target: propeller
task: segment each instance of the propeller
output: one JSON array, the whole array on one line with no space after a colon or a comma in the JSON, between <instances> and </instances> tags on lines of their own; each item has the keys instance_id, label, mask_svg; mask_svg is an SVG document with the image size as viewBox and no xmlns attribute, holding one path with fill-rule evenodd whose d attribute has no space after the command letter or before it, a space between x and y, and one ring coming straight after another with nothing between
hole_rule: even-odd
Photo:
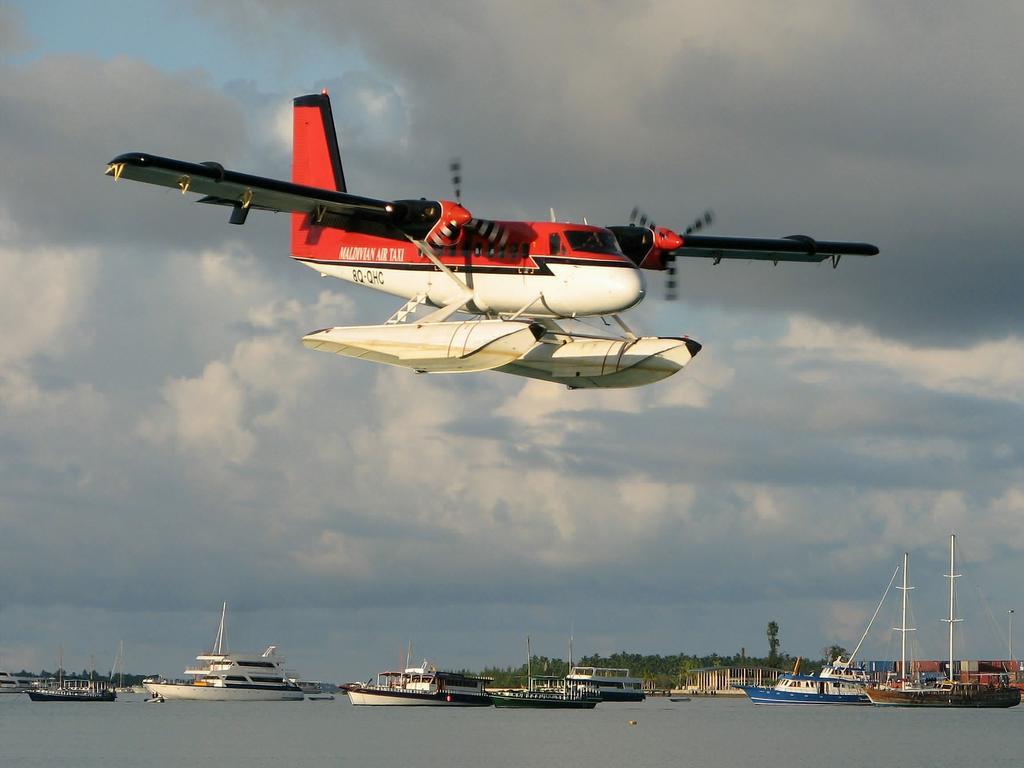
<instances>
[{"instance_id":1,"label":"propeller","mask_svg":"<svg viewBox=\"0 0 1024 768\"><path fill-rule=\"evenodd\" d=\"M461 170L461 158L453 158L450 163L450 170L452 178L452 183L456 202L461 204L461 185L462 181Z\"/></svg>"},{"instance_id":2,"label":"propeller","mask_svg":"<svg viewBox=\"0 0 1024 768\"><path fill-rule=\"evenodd\" d=\"M675 251L671 251L665 255L665 265L667 270L666 289L665 299L671 301L676 300L677 296L676 291L676 256ZM711 225L714 219L714 213L709 209L693 221L682 233L684 236L700 231L706 227Z\"/></svg>"},{"instance_id":3,"label":"propeller","mask_svg":"<svg viewBox=\"0 0 1024 768\"><path fill-rule=\"evenodd\" d=\"M474 232L485 238L494 246L501 248L505 246L509 238L509 230L494 220L472 218L463 227ZM461 158L455 157L450 162L449 166L455 201L461 205L462 168Z\"/></svg>"},{"instance_id":4,"label":"propeller","mask_svg":"<svg viewBox=\"0 0 1024 768\"><path fill-rule=\"evenodd\" d=\"M650 227L652 229L656 226L653 219L650 217L638 207L634 206L630 214L629 221L630 226Z\"/></svg>"}]
</instances>

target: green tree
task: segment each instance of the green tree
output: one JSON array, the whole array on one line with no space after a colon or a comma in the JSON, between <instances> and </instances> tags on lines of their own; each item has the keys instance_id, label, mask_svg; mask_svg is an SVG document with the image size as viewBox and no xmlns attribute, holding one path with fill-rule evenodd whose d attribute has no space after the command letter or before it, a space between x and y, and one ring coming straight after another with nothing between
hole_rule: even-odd
<instances>
[{"instance_id":1,"label":"green tree","mask_svg":"<svg viewBox=\"0 0 1024 768\"><path fill-rule=\"evenodd\" d=\"M769 649L768 662L770 666L775 666L778 662L778 650L780 643L778 638L779 626L777 622L773 620L768 623L766 632L769 643Z\"/></svg>"},{"instance_id":2,"label":"green tree","mask_svg":"<svg viewBox=\"0 0 1024 768\"><path fill-rule=\"evenodd\" d=\"M823 658L826 663L830 663L838 658L848 659L849 653L843 646L835 644L826 647L822 650Z\"/></svg>"}]
</instances>

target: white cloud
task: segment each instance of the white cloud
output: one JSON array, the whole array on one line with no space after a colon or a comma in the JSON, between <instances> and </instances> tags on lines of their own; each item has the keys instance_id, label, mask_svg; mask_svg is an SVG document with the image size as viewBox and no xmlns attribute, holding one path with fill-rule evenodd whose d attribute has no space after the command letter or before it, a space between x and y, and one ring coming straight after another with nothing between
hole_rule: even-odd
<instances>
[{"instance_id":1,"label":"white cloud","mask_svg":"<svg viewBox=\"0 0 1024 768\"><path fill-rule=\"evenodd\" d=\"M256 439L243 421L246 400L244 385L227 365L219 361L209 363L198 378L183 378L170 381L161 389L165 403L160 413L144 420L139 427L139 435L156 443L173 442L182 451L192 453L204 463L241 463L250 457Z\"/></svg>"},{"instance_id":2,"label":"white cloud","mask_svg":"<svg viewBox=\"0 0 1024 768\"><path fill-rule=\"evenodd\" d=\"M788 330L779 343L780 347L791 352L794 361L826 361L861 364L887 370L907 382L936 391L1024 403L1024 340L1012 335L1000 340L982 341L963 348L922 347L883 338L861 327L850 327L831 324L807 317L797 316L790 320ZM833 367L827 371L816 367L812 381L817 384L845 375L841 370Z\"/></svg>"},{"instance_id":3,"label":"white cloud","mask_svg":"<svg viewBox=\"0 0 1024 768\"><path fill-rule=\"evenodd\" d=\"M34 356L61 357L68 349L90 343L90 331L79 322L88 308L98 264L96 253L92 249L46 248L16 249L9 245L0 245L0 283L3 299L0 303L0 365L11 365L29 362Z\"/></svg>"}]
</instances>

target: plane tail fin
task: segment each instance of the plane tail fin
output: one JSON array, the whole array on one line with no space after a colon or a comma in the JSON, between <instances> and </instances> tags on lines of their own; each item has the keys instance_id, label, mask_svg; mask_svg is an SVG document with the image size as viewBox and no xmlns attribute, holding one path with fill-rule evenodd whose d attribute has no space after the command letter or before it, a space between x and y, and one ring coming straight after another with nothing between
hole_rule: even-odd
<instances>
[{"instance_id":1,"label":"plane tail fin","mask_svg":"<svg viewBox=\"0 0 1024 768\"><path fill-rule=\"evenodd\" d=\"M298 184L343 192L347 191L330 100L327 91L298 97L293 100L293 142L292 181Z\"/></svg>"}]
</instances>

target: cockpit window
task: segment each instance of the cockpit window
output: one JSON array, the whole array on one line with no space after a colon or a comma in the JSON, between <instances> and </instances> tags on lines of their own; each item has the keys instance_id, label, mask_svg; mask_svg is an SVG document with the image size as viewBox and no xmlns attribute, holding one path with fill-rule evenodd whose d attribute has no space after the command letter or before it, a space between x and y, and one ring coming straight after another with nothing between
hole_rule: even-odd
<instances>
[{"instance_id":1,"label":"cockpit window","mask_svg":"<svg viewBox=\"0 0 1024 768\"><path fill-rule=\"evenodd\" d=\"M572 250L596 253L604 253L621 255L621 251L614 235L608 231L577 231L567 230L564 234Z\"/></svg>"}]
</instances>

